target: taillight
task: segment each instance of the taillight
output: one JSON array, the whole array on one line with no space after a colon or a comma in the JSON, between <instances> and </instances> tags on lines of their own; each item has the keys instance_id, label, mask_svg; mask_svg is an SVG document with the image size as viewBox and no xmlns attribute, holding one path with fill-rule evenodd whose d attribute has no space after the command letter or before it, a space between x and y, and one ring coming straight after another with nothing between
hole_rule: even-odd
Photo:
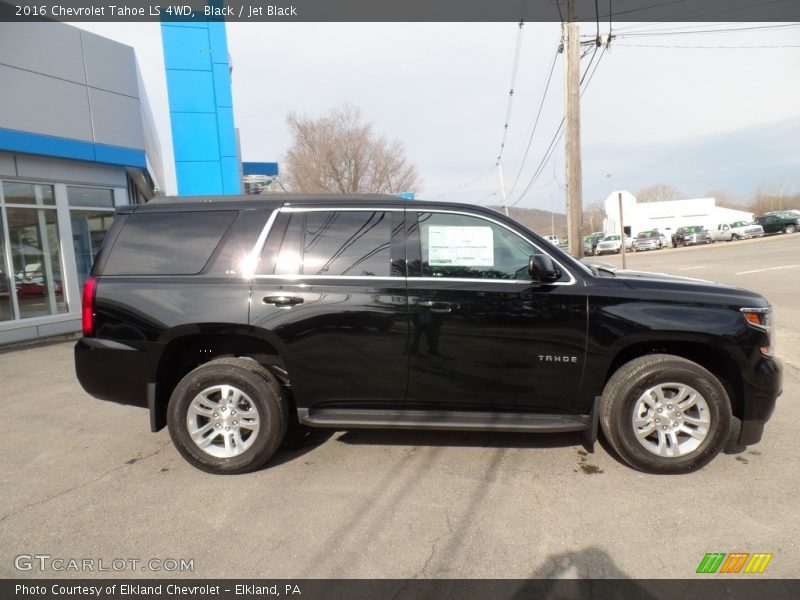
<instances>
[{"instance_id":1,"label":"taillight","mask_svg":"<svg viewBox=\"0 0 800 600\"><path fill-rule=\"evenodd\" d=\"M96 277L88 277L83 284L82 297L82 332L84 337L92 337L94 334L94 310L97 281Z\"/></svg>"}]
</instances>

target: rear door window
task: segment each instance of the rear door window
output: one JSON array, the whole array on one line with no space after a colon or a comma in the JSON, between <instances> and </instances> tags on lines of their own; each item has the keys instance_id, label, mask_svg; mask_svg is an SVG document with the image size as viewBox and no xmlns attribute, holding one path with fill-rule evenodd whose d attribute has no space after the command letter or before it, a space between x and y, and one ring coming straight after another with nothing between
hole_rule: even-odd
<instances>
[{"instance_id":1,"label":"rear door window","mask_svg":"<svg viewBox=\"0 0 800 600\"><path fill-rule=\"evenodd\" d=\"M391 252L392 220L390 211L356 211L294 211L285 227L276 228L267 241L261 259L260 273L266 274L287 275L361 277L388 277L391 273Z\"/></svg>"},{"instance_id":2,"label":"rear door window","mask_svg":"<svg viewBox=\"0 0 800 600\"><path fill-rule=\"evenodd\" d=\"M190 275L200 273L217 247L237 215L237 211L201 211L203 212L137 213L130 215L115 242L103 271L103 275Z\"/></svg>"}]
</instances>

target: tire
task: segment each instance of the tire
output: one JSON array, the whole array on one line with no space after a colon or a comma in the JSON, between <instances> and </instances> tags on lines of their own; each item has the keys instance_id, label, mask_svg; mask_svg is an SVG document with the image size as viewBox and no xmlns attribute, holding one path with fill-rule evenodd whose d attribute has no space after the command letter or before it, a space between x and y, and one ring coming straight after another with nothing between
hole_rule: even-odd
<instances>
[{"instance_id":1,"label":"tire","mask_svg":"<svg viewBox=\"0 0 800 600\"><path fill-rule=\"evenodd\" d=\"M732 234L730 242L731 241L738 241L739 239L739 238L738 234Z\"/></svg>"},{"instance_id":2,"label":"tire","mask_svg":"<svg viewBox=\"0 0 800 600\"><path fill-rule=\"evenodd\" d=\"M600 404L599 417L604 434L615 452L631 467L644 472L658 474L674 474L687 473L701 468L711 461L726 445L732 425L730 401L723 385L714 375L696 363L674 355L652 354L631 360L615 372L605 387ZM663 434L657 427L670 427ZM656 420L663 422L657 426Z\"/></svg>"},{"instance_id":3,"label":"tire","mask_svg":"<svg viewBox=\"0 0 800 600\"><path fill-rule=\"evenodd\" d=\"M797 231L797 227L794 225L789 224L791 225L787 225L784 229L784 233L791 234L789 233L794 233Z\"/></svg>"},{"instance_id":4,"label":"tire","mask_svg":"<svg viewBox=\"0 0 800 600\"><path fill-rule=\"evenodd\" d=\"M237 474L249 472L259 468L275 453L286 435L288 416L286 401L276 380L266 369L254 361L246 358L223 358L208 362L187 374L177 385L171 396L168 407L168 428L173 444L187 461L201 470L216 474Z\"/></svg>"}]
</instances>

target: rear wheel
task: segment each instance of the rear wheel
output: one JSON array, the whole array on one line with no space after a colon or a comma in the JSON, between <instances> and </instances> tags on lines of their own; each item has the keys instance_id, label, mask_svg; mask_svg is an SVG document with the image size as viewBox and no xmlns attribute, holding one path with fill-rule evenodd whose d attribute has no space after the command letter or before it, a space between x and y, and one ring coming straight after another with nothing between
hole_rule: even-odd
<instances>
[{"instance_id":1,"label":"rear wheel","mask_svg":"<svg viewBox=\"0 0 800 600\"><path fill-rule=\"evenodd\" d=\"M617 454L631 466L645 472L660 474L678 474L697 470L712 460L724 447L730 434L731 422L730 402L724 387L714 375L696 363L673 355L655 354L635 359L624 365L611 377L604 390L600 405L600 421L604 434Z\"/></svg>"},{"instance_id":2,"label":"rear wheel","mask_svg":"<svg viewBox=\"0 0 800 600\"><path fill-rule=\"evenodd\" d=\"M787 225L784 229L784 232L788 234L790 233L794 233L797 231L797 227L795 225L789 224L791 225Z\"/></svg>"},{"instance_id":3,"label":"rear wheel","mask_svg":"<svg viewBox=\"0 0 800 600\"><path fill-rule=\"evenodd\" d=\"M248 472L259 468L275 453L286 433L288 411L280 387L268 371L253 360L240 358L225 358L212 361L193 370L182 379L173 391L168 408L168 427L173 443L185 459L199 469L216 474L235 474Z\"/></svg>"}]
</instances>

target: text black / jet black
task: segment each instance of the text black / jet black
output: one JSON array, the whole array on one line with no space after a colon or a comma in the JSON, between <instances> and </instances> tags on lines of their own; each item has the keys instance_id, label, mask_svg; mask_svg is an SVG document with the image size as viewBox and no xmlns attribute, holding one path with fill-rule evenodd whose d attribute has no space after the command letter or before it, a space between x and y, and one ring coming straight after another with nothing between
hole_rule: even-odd
<instances>
[{"instance_id":1,"label":"text black / jet black","mask_svg":"<svg viewBox=\"0 0 800 600\"><path fill-rule=\"evenodd\" d=\"M256 198L227 197L171 200L120 209L84 288L83 336L75 348L77 376L86 391L98 398L147 407L154 432L167 425L177 449L195 466L214 473L241 473L261 466L277 451L293 418L313 427L447 429L542 432L583 431L593 441L598 421L614 450L632 467L654 473L682 473L703 467L726 445L734 416L742 421L740 444L758 443L781 389L780 365L772 356L772 314L768 302L757 293L671 276L587 267L514 221L490 209L464 205L404 200L391 196L273 196Z\"/></svg>"}]
</instances>

